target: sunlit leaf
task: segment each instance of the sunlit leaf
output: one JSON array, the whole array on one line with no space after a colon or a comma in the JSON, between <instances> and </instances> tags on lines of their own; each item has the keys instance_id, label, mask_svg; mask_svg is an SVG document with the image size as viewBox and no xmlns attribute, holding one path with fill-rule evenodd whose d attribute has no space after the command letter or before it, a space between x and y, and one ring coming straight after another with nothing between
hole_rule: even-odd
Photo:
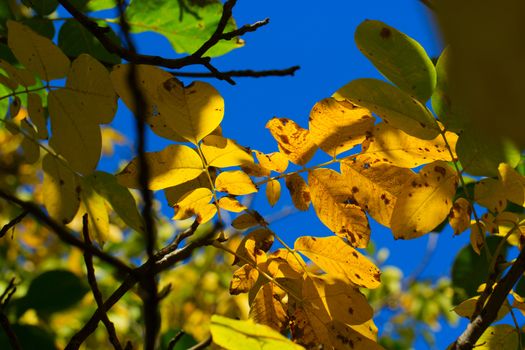
<instances>
[{"instance_id":1,"label":"sunlit leaf","mask_svg":"<svg viewBox=\"0 0 525 350\"><path fill-rule=\"evenodd\" d=\"M234 141L217 135L208 135L203 140L201 147L202 152L208 165L221 168L227 167L238 166L253 163L253 157L243 148Z\"/></svg>"},{"instance_id":2,"label":"sunlit leaf","mask_svg":"<svg viewBox=\"0 0 525 350\"><path fill-rule=\"evenodd\" d=\"M61 78L65 76L69 69L70 61L59 48L52 43L52 41L35 33L30 29L19 23L14 21L7 21L8 33L8 45L18 60L27 68L38 75L42 79L48 81Z\"/></svg>"},{"instance_id":3,"label":"sunlit leaf","mask_svg":"<svg viewBox=\"0 0 525 350\"><path fill-rule=\"evenodd\" d=\"M346 183L346 187L350 188L354 199L363 208L378 222L388 227L390 225L391 215L398 197L403 189L404 184L416 178L416 176L411 170L384 163L365 165L367 164L357 160L355 161L347 161L341 163L341 170Z\"/></svg>"},{"instance_id":4,"label":"sunlit leaf","mask_svg":"<svg viewBox=\"0 0 525 350\"><path fill-rule=\"evenodd\" d=\"M478 223L474 222L470 224L470 243L473 251L479 255L480 255L485 244L485 234L486 228L483 222Z\"/></svg>"},{"instance_id":5,"label":"sunlit leaf","mask_svg":"<svg viewBox=\"0 0 525 350\"><path fill-rule=\"evenodd\" d=\"M342 240L341 238L333 236L321 238L317 237L304 236L297 239L295 243L294 248L305 255L328 274L334 277L349 281L355 285L370 288L377 288L380 284L380 271L375 265L360 253Z\"/></svg>"},{"instance_id":6,"label":"sunlit leaf","mask_svg":"<svg viewBox=\"0 0 525 350\"><path fill-rule=\"evenodd\" d=\"M424 140L411 136L400 130L392 127L384 123L379 123L373 130L372 134L363 144L363 151L359 158L371 164L376 163L387 163L401 167L412 168L437 160L452 161L451 155L447 145L441 135L431 140ZM456 134L446 131L445 136L454 156L455 145L458 138Z\"/></svg>"},{"instance_id":7,"label":"sunlit leaf","mask_svg":"<svg viewBox=\"0 0 525 350\"><path fill-rule=\"evenodd\" d=\"M140 232L144 231L144 226L142 218L138 210L137 205L132 195L128 189L120 184L118 182L115 176L105 172L97 171L92 174L87 179L98 194L102 196L111 206L113 209L128 226L133 229Z\"/></svg>"},{"instance_id":8,"label":"sunlit leaf","mask_svg":"<svg viewBox=\"0 0 525 350\"><path fill-rule=\"evenodd\" d=\"M50 216L56 220L64 224L69 223L73 218L78 210L80 202L80 184L77 175L72 172L63 161L56 158L48 154L43 157L42 165L44 173L43 190L43 198L45 198L44 204Z\"/></svg>"},{"instance_id":9,"label":"sunlit leaf","mask_svg":"<svg viewBox=\"0 0 525 350\"><path fill-rule=\"evenodd\" d=\"M367 109L356 106L347 101L338 101L332 98L328 98L320 101L315 105L310 113L309 123L309 127L311 138L320 148L331 156L335 156L346 151L363 142L367 133L371 131L373 127L375 119Z\"/></svg>"},{"instance_id":10,"label":"sunlit leaf","mask_svg":"<svg viewBox=\"0 0 525 350\"><path fill-rule=\"evenodd\" d=\"M525 177L519 173L507 164L503 163L499 165L498 169L502 183L503 183L506 199L512 202L525 207Z\"/></svg>"},{"instance_id":11,"label":"sunlit leaf","mask_svg":"<svg viewBox=\"0 0 525 350\"><path fill-rule=\"evenodd\" d=\"M272 207L276 204L280 197L281 191L281 186L279 181L277 180L271 180L267 183L266 188L266 196L270 205Z\"/></svg>"},{"instance_id":12,"label":"sunlit leaf","mask_svg":"<svg viewBox=\"0 0 525 350\"><path fill-rule=\"evenodd\" d=\"M198 81L194 82L188 86L184 87L182 83L175 78L172 78L163 82L157 87L158 93L158 113L165 116L164 120L167 126L188 141L196 144L220 125L224 115L224 100L217 90L211 85L207 83Z\"/></svg>"},{"instance_id":13,"label":"sunlit leaf","mask_svg":"<svg viewBox=\"0 0 525 350\"><path fill-rule=\"evenodd\" d=\"M133 32L154 31L166 37L176 52L192 54L207 40L211 37L218 25L222 12L222 3L217 0L206 1L206 2L159 0L152 1L148 0L133 0L126 10L126 16ZM245 44L242 40L235 38L231 40L221 40L205 53L207 57L219 56ZM225 28L225 32L233 31L236 27L234 21L230 20ZM165 16L168 12L172 16Z\"/></svg>"},{"instance_id":14,"label":"sunlit leaf","mask_svg":"<svg viewBox=\"0 0 525 350\"><path fill-rule=\"evenodd\" d=\"M78 103L74 92L64 88L50 91L48 98L49 110L51 125L51 132L50 145L67 160L73 169L83 174L88 174L94 171L98 163L100 157L102 144L100 128L90 115L86 114Z\"/></svg>"},{"instance_id":15,"label":"sunlit leaf","mask_svg":"<svg viewBox=\"0 0 525 350\"><path fill-rule=\"evenodd\" d=\"M449 221L450 225L453 229L456 236L468 229L470 225L470 221L472 210L472 208L468 200L464 198L458 198L454 203L451 210L449 214Z\"/></svg>"},{"instance_id":16,"label":"sunlit leaf","mask_svg":"<svg viewBox=\"0 0 525 350\"><path fill-rule=\"evenodd\" d=\"M257 324L250 320L243 321L230 319L217 315L212 315L211 320L210 329L214 343L223 348L229 350L243 350L247 349L260 350L298 350L303 348L282 335L278 332L267 326L261 324Z\"/></svg>"},{"instance_id":17,"label":"sunlit leaf","mask_svg":"<svg viewBox=\"0 0 525 350\"><path fill-rule=\"evenodd\" d=\"M517 334L515 327L507 324L502 324L488 327L478 340L476 344L474 345L475 349L483 350L506 349L517 349L519 341L519 334Z\"/></svg>"},{"instance_id":18,"label":"sunlit leaf","mask_svg":"<svg viewBox=\"0 0 525 350\"><path fill-rule=\"evenodd\" d=\"M175 203L174 207L175 211L174 220L184 220L196 214L199 223L204 223L212 219L217 211L215 205L209 203L213 197L213 194L209 188L196 188L185 194ZM211 208L215 208L215 210Z\"/></svg>"},{"instance_id":19,"label":"sunlit leaf","mask_svg":"<svg viewBox=\"0 0 525 350\"><path fill-rule=\"evenodd\" d=\"M230 197L223 197L218 200L218 204L220 208L231 212L235 212L236 213L241 212L247 209L247 207L240 203L237 199Z\"/></svg>"},{"instance_id":20,"label":"sunlit leaf","mask_svg":"<svg viewBox=\"0 0 525 350\"><path fill-rule=\"evenodd\" d=\"M172 206L179 201L181 197L193 189L202 187L211 188L210 182L207 175L204 172L197 177L193 179L172 187L165 188L164 191L165 196L169 205Z\"/></svg>"},{"instance_id":21,"label":"sunlit leaf","mask_svg":"<svg viewBox=\"0 0 525 350\"><path fill-rule=\"evenodd\" d=\"M158 190L177 185L196 178L203 172L202 162L199 156L195 150L189 147L182 145L171 145L158 152L147 152L146 157L150 170L150 179L149 188L152 190ZM139 188L138 176L140 170L137 158L134 158L117 176L118 182L129 188Z\"/></svg>"},{"instance_id":22,"label":"sunlit leaf","mask_svg":"<svg viewBox=\"0 0 525 350\"><path fill-rule=\"evenodd\" d=\"M261 166L269 171L273 171L281 173L287 170L288 164L288 159L280 152L276 152L265 154L259 151L255 151L256 158Z\"/></svg>"},{"instance_id":23,"label":"sunlit leaf","mask_svg":"<svg viewBox=\"0 0 525 350\"><path fill-rule=\"evenodd\" d=\"M460 304L454 307L453 311L459 315L459 316L464 317L470 319L476 309L476 305L480 296L475 296L464 301ZM503 318L504 316L510 312L510 309L505 302L499 310L497 314L496 318L494 322L499 320Z\"/></svg>"},{"instance_id":24,"label":"sunlit leaf","mask_svg":"<svg viewBox=\"0 0 525 350\"><path fill-rule=\"evenodd\" d=\"M258 271L249 264L245 264L242 266L233 273L232 278L229 289L231 295L236 295L248 292L253 286L257 280L259 275Z\"/></svg>"},{"instance_id":25,"label":"sunlit leaf","mask_svg":"<svg viewBox=\"0 0 525 350\"><path fill-rule=\"evenodd\" d=\"M338 235L349 240L350 244L356 247L366 247L370 237L370 229L366 215L364 211L356 202L350 187L346 185L346 181L342 175L330 169L322 168L309 171L308 181L312 203L319 219L332 231Z\"/></svg>"},{"instance_id":26,"label":"sunlit leaf","mask_svg":"<svg viewBox=\"0 0 525 350\"><path fill-rule=\"evenodd\" d=\"M333 95L337 100L346 99L355 104L368 109L376 114L389 124L394 127L402 130L410 135L426 140L434 139L439 133L439 128L433 116L422 103L412 98L410 95L390 84L379 80L365 78L352 81L340 89Z\"/></svg>"},{"instance_id":27,"label":"sunlit leaf","mask_svg":"<svg viewBox=\"0 0 525 350\"><path fill-rule=\"evenodd\" d=\"M107 240L109 235L109 221L108 212L106 207L104 198L94 190L89 181L84 181L82 178L80 195L83 206L88 216L88 229L91 239L95 240L102 246Z\"/></svg>"},{"instance_id":28,"label":"sunlit leaf","mask_svg":"<svg viewBox=\"0 0 525 350\"><path fill-rule=\"evenodd\" d=\"M217 190L222 192L226 192L233 195L243 195L257 192L258 191L256 187L248 175L242 171L238 170L229 171L221 172L217 177L215 181L215 186Z\"/></svg>"},{"instance_id":29,"label":"sunlit leaf","mask_svg":"<svg viewBox=\"0 0 525 350\"><path fill-rule=\"evenodd\" d=\"M286 186L290 193L294 206L299 210L304 211L308 210L311 200L310 190L304 179L298 174L294 173L286 176L285 179Z\"/></svg>"},{"instance_id":30,"label":"sunlit leaf","mask_svg":"<svg viewBox=\"0 0 525 350\"><path fill-rule=\"evenodd\" d=\"M504 210L507 205L507 202L505 194L505 188L503 184L500 180L490 178L486 178L476 183L474 187L474 198L477 203L487 208L493 212L500 212Z\"/></svg>"},{"instance_id":31,"label":"sunlit leaf","mask_svg":"<svg viewBox=\"0 0 525 350\"><path fill-rule=\"evenodd\" d=\"M233 264L238 264L240 261L241 265L247 262L257 263L258 257L260 255L262 255L270 249L274 241L274 237L273 232L265 228L260 228L252 231L245 235L243 239L240 243L236 250L236 256Z\"/></svg>"},{"instance_id":32,"label":"sunlit leaf","mask_svg":"<svg viewBox=\"0 0 525 350\"><path fill-rule=\"evenodd\" d=\"M277 142L280 152L282 153L292 162L299 165L305 165L313 156L317 148L308 130L302 128L292 120L284 118L273 118L265 124Z\"/></svg>"},{"instance_id":33,"label":"sunlit leaf","mask_svg":"<svg viewBox=\"0 0 525 350\"><path fill-rule=\"evenodd\" d=\"M265 283L258 291L250 306L250 318L259 324L263 324L270 327L275 330L280 332L287 327L288 316L279 296L275 291L274 284L270 283Z\"/></svg>"},{"instance_id":34,"label":"sunlit leaf","mask_svg":"<svg viewBox=\"0 0 525 350\"><path fill-rule=\"evenodd\" d=\"M390 225L395 238L409 239L418 237L431 231L443 221L448 215L453 204L453 200L456 190L458 181L456 172L444 162L440 161L436 161L423 167L419 173L417 178L405 184L399 196L393 211Z\"/></svg>"}]
</instances>

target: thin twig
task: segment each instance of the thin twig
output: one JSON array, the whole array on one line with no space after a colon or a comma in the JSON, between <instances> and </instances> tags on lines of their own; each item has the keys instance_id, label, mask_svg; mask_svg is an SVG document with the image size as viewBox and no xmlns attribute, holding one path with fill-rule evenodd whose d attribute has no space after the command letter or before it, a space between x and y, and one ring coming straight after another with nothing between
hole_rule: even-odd
<instances>
[{"instance_id":1,"label":"thin twig","mask_svg":"<svg viewBox=\"0 0 525 350\"><path fill-rule=\"evenodd\" d=\"M0 325L6 334L10 345L13 350L22 350L20 343L16 334L12 328L11 324L8 319L4 312L5 307L16 290L15 282L15 278L12 278L4 291L0 297Z\"/></svg>"},{"instance_id":2,"label":"thin twig","mask_svg":"<svg viewBox=\"0 0 525 350\"><path fill-rule=\"evenodd\" d=\"M180 340L185 333L184 331L180 330L170 341L168 345L167 350L173 350L178 341Z\"/></svg>"},{"instance_id":3,"label":"thin twig","mask_svg":"<svg viewBox=\"0 0 525 350\"><path fill-rule=\"evenodd\" d=\"M122 350L122 347L118 338L116 332L114 325L110 320L103 306L103 299L102 294L99 289L96 278L95 273L93 262L93 257L91 253L85 250L84 255L84 260L86 265L88 282L91 288L93 296L96 302L98 309L101 310L101 319L107 330L110 342L116 350ZM91 241L89 236L88 219L88 214L84 214L83 219L83 234L84 240L87 244L91 245Z\"/></svg>"},{"instance_id":4,"label":"thin twig","mask_svg":"<svg viewBox=\"0 0 525 350\"><path fill-rule=\"evenodd\" d=\"M241 36L247 33L248 32L253 32L257 30L259 28L266 25L270 22L269 18L260 21L258 21L252 24L247 24L237 29L230 32L224 33L221 35L221 39L224 40L230 40L236 37Z\"/></svg>"},{"instance_id":5,"label":"thin twig","mask_svg":"<svg viewBox=\"0 0 525 350\"><path fill-rule=\"evenodd\" d=\"M287 69L279 70L263 70L259 71L253 70L238 70L224 71L220 73L224 76L235 77L248 77L255 78L277 76L294 76L295 72L301 68L298 66L293 66ZM216 76L209 72L183 72L174 71L170 72L175 76L182 77L207 78L216 78Z\"/></svg>"},{"instance_id":6,"label":"thin twig","mask_svg":"<svg viewBox=\"0 0 525 350\"><path fill-rule=\"evenodd\" d=\"M212 340L211 336L207 336L209 337L199 343L187 349L188 350L199 350L204 349L209 346L212 342Z\"/></svg>"},{"instance_id":7,"label":"thin twig","mask_svg":"<svg viewBox=\"0 0 525 350\"><path fill-rule=\"evenodd\" d=\"M157 337L160 330L160 321L159 302L157 284L154 271L154 257L156 245L156 230L152 212L153 202L153 195L149 188L150 176L150 170L146 156L146 115L148 108L147 103L142 93L139 88L139 79L135 63L131 63L131 67L128 77L128 84L131 90L136 106L135 116L136 124L137 143L138 173L140 191L143 202L142 216L145 224L146 249L147 257L147 272L142 281L140 281L145 293L144 298L144 317L145 337L144 350L154 350L156 347ZM123 2L117 0L117 6L119 10L120 18L120 24L128 49L134 54L138 53L131 37L129 24L126 19Z\"/></svg>"},{"instance_id":8,"label":"thin twig","mask_svg":"<svg viewBox=\"0 0 525 350\"><path fill-rule=\"evenodd\" d=\"M84 251L88 251L95 256L119 270L122 273L133 273L134 270L122 261L98 249L91 245L87 245L86 243L74 236L70 230L64 226L60 224L43 212L41 208L35 204L31 202L24 201L15 196L0 189L0 197L18 206L27 211L36 219L44 224L64 242L72 246L74 246Z\"/></svg>"},{"instance_id":9,"label":"thin twig","mask_svg":"<svg viewBox=\"0 0 525 350\"><path fill-rule=\"evenodd\" d=\"M9 230L10 229L19 223L28 213L28 211L27 210L23 210L22 212L8 223L4 225L0 231L0 238L2 238Z\"/></svg>"}]
</instances>

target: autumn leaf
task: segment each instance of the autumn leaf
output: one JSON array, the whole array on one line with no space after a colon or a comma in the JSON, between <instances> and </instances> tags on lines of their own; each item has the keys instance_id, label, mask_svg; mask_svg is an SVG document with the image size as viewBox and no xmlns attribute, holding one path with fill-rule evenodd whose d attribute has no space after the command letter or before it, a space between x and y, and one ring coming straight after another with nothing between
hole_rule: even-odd
<instances>
[{"instance_id":1,"label":"autumn leaf","mask_svg":"<svg viewBox=\"0 0 525 350\"><path fill-rule=\"evenodd\" d=\"M27 163L32 164L38 161L40 157L40 148L36 140L38 139L36 130L34 128L27 120L28 119L23 119L21 123L21 129L25 132L25 136L22 141L21 146L24 158Z\"/></svg>"},{"instance_id":2,"label":"autumn leaf","mask_svg":"<svg viewBox=\"0 0 525 350\"><path fill-rule=\"evenodd\" d=\"M288 316L285 307L281 301L279 294L275 292L275 287L273 283L267 283L262 285L250 305L250 311L249 316L257 323L266 325L277 331L281 332L288 326Z\"/></svg>"},{"instance_id":3,"label":"autumn leaf","mask_svg":"<svg viewBox=\"0 0 525 350\"><path fill-rule=\"evenodd\" d=\"M25 87L33 86L36 82L34 74L28 70L24 68L16 67L12 65L8 62L0 58L0 69L4 70L7 74L9 78L13 80L17 84L19 84ZM66 70L67 73L68 66Z\"/></svg>"},{"instance_id":4,"label":"autumn leaf","mask_svg":"<svg viewBox=\"0 0 525 350\"><path fill-rule=\"evenodd\" d=\"M278 180L270 180L266 185L266 196L269 203L272 207L276 204L280 197L281 191L281 186Z\"/></svg>"},{"instance_id":5,"label":"autumn leaf","mask_svg":"<svg viewBox=\"0 0 525 350\"><path fill-rule=\"evenodd\" d=\"M207 176L203 171L200 175L193 179L182 183L175 186L168 187L164 189L164 193L167 201L170 206L174 206L176 202L178 202L182 196L194 189L203 187L211 189L211 185Z\"/></svg>"},{"instance_id":6,"label":"autumn leaf","mask_svg":"<svg viewBox=\"0 0 525 350\"><path fill-rule=\"evenodd\" d=\"M236 270L233 274L229 289L231 295L236 295L247 292L253 287L257 280L259 276L258 270L247 264L243 264L240 268Z\"/></svg>"},{"instance_id":7,"label":"autumn leaf","mask_svg":"<svg viewBox=\"0 0 525 350\"><path fill-rule=\"evenodd\" d=\"M229 171L221 172L217 177L215 181L215 186L217 190L222 192L226 192L233 195L243 195L258 192L257 188L247 174L240 170Z\"/></svg>"},{"instance_id":8,"label":"autumn leaf","mask_svg":"<svg viewBox=\"0 0 525 350\"><path fill-rule=\"evenodd\" d=\"M299 165L305 165L313 156L317 149L308 130L302 128L292 120L284 118L272 118L266 125L274 138L277 141L280 152L282 153L292 162Z\"/></svg>"},{"instance_id":9,"label":"autumn leaf","mask_svg":"<svg viewBox=\"0 0 525 350\"><path fill-rule=\"evenodd\" d=\"M478 350L508 349L514 349L518 348L519 336L516 332L515 327L507 324L502 324L488 327L478 340L474 347Z\"/></svg>"},{"instance_id":10,"label":"autumn leaf","mask_svg":"<svg viewBox=\"0 0 525 350\"><path fill-rule=\"evenodd\" d=\"M253 163L253 157L243 148L234 141L217 135L209 135L204 138L200 148L208 165L220 168L245 165L248 164Z\"/></svg>"},{"instance_id":11,"label":"autumn leaf","mask_svg":"<svg viewBox=\"0 0 525 350\"><path fill-rule=\"evenodd\" d=\"M196 188L185 194L175 203L174 207L175 211L174 220L183 220L195 215L197 216L197 221L202 224L212 219L217 212L217 207L213 204L209 203L213 197L213 194L209 188Z\"/></svg>"},{"instance_id":12,"label":"autumn leaf","mask_svg":"<svg viewBox=\"0 0 525 350\"><path fill-rule=\"evenodd\" d=\"M187 146L174 144L167 147L161 151L157 152L150 152L144 153L150 169L150 179L149 188L154 191L178 185L187 181L197 178L203 171L202 161L195 150ZM117 176L119 183L129 188L139 188L138 179L139 166L138 165L138 159L134 158Z\"/></svg>"},{"instance_id":13,"label":"autumn leaf","mask_svg":"<svg viewBox=\"0 0 525 350\"><path fill-rule=\"evenodd\" d=\"M358 160L354 161L350 161L341 162L341 170L346 183L345 186L351 189L353 197L359 205L363 208L377 221L383 225L389 227L392 214L397 199L403 188L404 184L416 178L416 174L409 169L397 167L386 163L368 164Z\"/></svg>"},{"instance_id":14,"label":"autumn leaf","mask_svg":"<svg viewBox=\"0 0 525 350\"><path fill-rule=\"evenodd\" d=\"M411 136L400 130L392 127L384 123L379 123L374 128L371 135L363 144L363 149L362 154L358 156L360 160L371 164L378 163L386 163L401 167L412 168L438 160L449 161L453 160L448 149L446 144L441 135L431 140L424 140ZM458 138L456 134L446 131L445 135L455 157L454 148Z\"/></svg>"},{"instance_id":15,"label":"autumn leaf","mask_svg":"<svg viewBox=\"0 0 525 350\"><path fill-rule=\"evenodd\" d=\"M369 241L370 229L366 215L363 209L358 205L353 196L351 187L347 186L346 182L342 175L332 170L324 168L309 171L308 181L313 205L318 217L328 228L341 237L348 239L351 245L358 247L366 247Z\"/></svg>"},{"instance_id":16,"label":"autumn leaf","mask_svg":"<svg viewBox=\"0 0 525 350\"><path fill-rule=\"evenodd\" d=\"M285 178L286 187L290 193L294 206L299 210L304 211L308 210L309 206L311 202L311 197L310 190L304 179L297 173L289 174Z\"/></svg>"},{"instance_id":17,"label":"autumn leaf","mask_svg":"<svg viewBox=\"0 0 525 350\"><path fill-rule=\"evenodd\" d=\"M485 178L476 183L474 187L474 200L479 204L489 209L490 211L498 213L503 211L506 208L507 204L505 189L504 184L500 180L491 178Z\"/></svg>"},{"instance_id":18,"label":"autumn leaf","mask_svg":"<svg viewBox=\"0 0 525 350\"><path fill-rule=\"evenodd\" d=\"M45 115L41 97L35 93L28 93L28 104L27 111L28 109L28 114L33 124L37 130L37 135L39 139L48 139L48 132L47 128Z\"/></svg>"},{"instance_id":19,"label":"autumn leaf","mask_svg":"<svg viewBox=\"0 0 525 350\"><path fill-rule=\"evenodd\" d=\"M470 220L472 209L469 201L464 198L458 198L454 203L450 211L449 216L449 221L450 225L453 229L456 236L468 229L470 225Z\"/></svg>"},{"instance_id":20,"label":"autumn leaf","mask_svg":"<svg viewBox=\"0 0 525 350\"><path fill-rule=\"evenodd\" d=\"M261 167L269 171L267 172L274 171L279 173L283 173L287 169L288 165L288 160L284 154L280 152L276 152L265 154L259 151L254 151L257 159Z\"/></svg>"},{"instance_id":21,"label":"autumn leaf","mask_svg":"<svg viewBox=\"0 0 525 350\"><path fill-rule=\"evenodd\" d=\"M223 197L218 200L218 204L220 208L231 212L235 212L236 213L241 212L247 209L247 207L240 203L237 199L231 197L225 196L227 197Z\"/></svg>"},{"instance_id":22,"label":"autumn leaf","mask_svg":"<svg viewBox=\"0 0 525 350\"><path fill-rule=\"evenodd\" d=\"M94 190L89 181L85 181L82 177L80 197L84 208L88 216L88 231L91 239L97 241L100 245L104 245L108 238L109 234L109 217L104 198L101 196Z\"/></svg>"},{"instance_id":23,"label":"autumn leaf","mask_svg":"<svg viewBox=\"0 0 525 350\"><path fill-rule=\"evenodd\" d=\"M409 239L418 237L431 231L437 226L448 216L453 203L453 199L456 191L458 181L456 172L444 162L440 161L436 161L423 167L416 178L410 182L405 184L399 196L393 211L390 225L395 238L398 239Z\"/></svg>"},{"instance_id":24,"label":"autumn leaf","mask_svg":"<svg viewBox=\"0 0 525 350\"><path fill-rule=\"evenodd\" d=\"M370 111L365 108L359 107L347 101L338 101L332 98L328 98L317 102L310 113L309 124L310 135L312 140L325 152L334 157L339 154L344 152L363 142L367 133L371 132L375 120Z\"/></svg>"},{"instance_id":25,"label":"autumn leaf","mask_svg":"<svg viewBox=\"0 0 525 350\"><path fill-rule=\"evenodd\" d=\"M501 163L498 168L500 179L503 184L504 188L504 192L506 199L514 203L525 207L525 177L517 172L517 171L507 164Z\"/></svg>"},{"instance_id":26,"label":"autumn leaf","mask_svg":"<svg viewBox=\"0 0 525 350\"><path fill-rule=\"evenodd\" d=\"M158 103L157 107L160 114L165 116L166 125L189 142L196 144L218 127L222 120L224 113L224 100L215 88L207 83L197 81L185 87L175 77L165 81L157 87L158 93Z\"/></svg>"},{"instance_id":27,"label":"autumn leaf","mask_svg":"<svg viewBox=\"0 0 525 350\"><path fill-rule=\"evenodd\" d=\"M262 254L262 255L270 249L273 244L274 240L274 236L272 232L268 229L264 228L260 228L252 231L245 235L243 239L240 243L236 250L235 258L233 263L234 265L240 262L243 264L247 262L257 263L258 256ZM243 259L239 259L240 256Z\"/></svg>"},{"instance_id":28,"label":"autumn leaf","mask_svg":"<svg viewBox=\"0 0 525 350\"><path fill-rule=\"evenodd\" d=\"M341 238L335 236L320 238L316 237L304 236L296 240L294 248L305 255L328 274L334 277L349 281L355 285L368 288L377 288L380 284L380 272L377 267L360 253L342 240Z\"/></svg>"}]
</instances>

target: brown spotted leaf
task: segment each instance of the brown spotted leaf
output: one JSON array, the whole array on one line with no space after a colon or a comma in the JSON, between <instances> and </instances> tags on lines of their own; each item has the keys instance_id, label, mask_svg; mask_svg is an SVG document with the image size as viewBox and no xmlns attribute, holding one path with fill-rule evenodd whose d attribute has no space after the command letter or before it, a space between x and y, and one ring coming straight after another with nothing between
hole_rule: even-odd
<instances>
[{"instance_id":1,"label":"brown spotted leaf","mask_svg":"<svg viewBox=\"0 0 525 350\"><path fill-rule=\"evenodd\" d=\"M270 249L274 241L274 237L272 231L265 228L260 228L252 231L246 235L240 243L236 250L236 256L234 260L233 265L238 264L239 261L243 264L248 262L257 263L257 256L266 252Z\"/></svg>"},{"instance_id":2,"label":"brown spotted leaf","mask_svg":"<svg viewBox=\"0 0 525 350\"><path fill-rule=\"evenodd\" d=\"M363 209L356 202L351 191L351 187L347 186L346 182L342 175L330 169L320 168L309 172L308 180L312 202L318 217L326 226L336 234L348 240L352 246L359 247L366 247L370 237L370 229L366 215Z\"/></svg>"},{"instance_id":3,"label":"brown spotted leaf","mask_svg":"<svg viewBox=\"0 0 525 350\"><path fill-rule=\"evenodd\" d=\"M288 160L284 154L280 152L276 152L265 154L259 151L254 151L255 154L260 166L269 171L274 171L280 173L284 172L288 166Z\"/></svg>"},{"instance_id":4,"label":"brown spotted leaf","mask_svg":"<svg viewBox=\"0 0 525 350\"><path fill-rule=\"evenodd\" d=\"M259 276L259 272L249 264L245 264L236 270L233 274L229 289L231 295L237 295L242 293L246 293L253 287Z\"/></svg>"},{"instance_id":5,"label":"brown spotted leaf","mask_svg":"<svg viewBox=\"0 0 525 350\"><path fill-rule=\"evenodd\" d=\"M450 225L453 229L456 236L468 229L470 225L470 220L472 209L469 201L464 198L458 198L454 203L450 211L449 216L449 221Z\"/></svg>"},{"instance_id":6,"label":"brown spotted leaf","mask_svg":"<svg viewBox=\"0 0 525 350\"><path fill-rule=\"evenodd\" d=\"M414 172L408 169L395 166L385 163L367 164L358 160L354 161L346 161L341 163L341 170L346 182L346 186L350 188L354 198L359 205L364 209L377 221L383 225L389 226L392 213L398 196L401 192L405 183L413 180L417 176Z\"/></svg>"},{"instance_id":7,"label":"brown spotted leaf","mask_svg":"<svg viewBox=\"0 0 525 350\"><path fill-rule=\"evenodd\" d=\"M292 162L299 165L305 165L313 156L317 148L316 144L314 143L308 130L302 128L292 120L284 118L272 118L266 125L277 142L280 152L282 153Z\"/></svg>"},{"instance_id":8,"label":"brown spotted leaf","mask_svg":"<svg viewBox=\"0 0 525 350\"><path fill-rule=\"evenodd\" d=\"M474 198L477 203L489 209L490 211L498 213L503 211L507 207L506 193L504 184L498 179L489 178L485 178L475 184L474 189Z\"/></svg>"},{"instance_id":9,"label":"brown spotted leaf","mask_svg":"<svg viewBox=\"0 0 525 350\"><path fill-rule=\"evenodd\" d=\"M288 317L279 295L275 292L274 283L266 283L260 288L250 306L250 317L257 323L266 325L280 332L284 330L288 324Z\"/></svg>"},{"instance_id":10,"label":"brown spotted leaf","mask_svg":"<svg viewBox=\"0 0 525 350\"><path fill-rule=\"evenodd\" d=\"M293 173L285 177L286 186L290 193L294 206L299 210L304 211L308 210L311 200L310 190L304 179L297 173Z\"/></svg>"},{"instance_id":11,"label":"brown spotted leaf","mask_svg":"<svg viewBox=\"0 0 525 350\"><path fill-rule=\"evenodd\" d=\"M456 172L444 162L439 161L424 166L416 178L405 185L399 196L393 211L390 225L396 239L408 239L415 238L428 233L441 223L449 214L452 205L458 182Z\"/></svg>"},{"instance_id":12,"label":"brown spotted leaf","mask_svg":"<svg viewBox=\"0 0 525 350\"><path fill-rule=\"evenodd\" d=\"M309 123L309 127L311 138L320 148L331 156L335 156L346 151L363 142L367 133L371 131L374 125L374 118L369 110L365 108L359 107L346 100L338 101L333 98L327 98L320 101L315 105L310 113Z\"/></svg>"}]
</instances>

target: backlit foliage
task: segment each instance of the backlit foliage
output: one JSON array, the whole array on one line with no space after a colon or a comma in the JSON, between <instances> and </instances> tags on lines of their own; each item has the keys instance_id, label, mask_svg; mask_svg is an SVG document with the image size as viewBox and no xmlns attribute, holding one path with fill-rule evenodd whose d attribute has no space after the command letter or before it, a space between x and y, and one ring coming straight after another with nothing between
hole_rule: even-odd
<instances>
[{"instance_id":1,"label":"backlit foliage","mask_svg":"<svg viewBox=\"0 0 525 350\"><path fill-rule=\"evenodd\" d=\"M169 145L145 154L151 192L163 191L173 214L169 220L158 213L159 240L166 242L189 225L200 227L186 241L190 242L232 216L231 226L217 230L214 242L181 265L160 273L160 287L168 286L161 307L163 349L179 328L186 330L188 346L211 335L215 345L229 349L380 349L393 346L410 346L415 335L379 339L373 311L388 307L395 311L391 321L399 334L408 331L405 322L426 325L425 333L437 326L442 315L452 323L457 315L470 318L479 314L504 269L507 247L514 246L521 250L524 242L525 179L519 151L495 151L489 162L475 159L484 146L471 147L472 141L448 96L446 50L435 66L417 41L379 21L364 21L355 32L356 44L388 81L364 78L352 81L313 105L310 115L296 121L279 116L269 120L266 126L276 142L271 150L254 150L235 141L235 135L223 135L221 126L228 103L211 83L196 81L185 85L166 70L156 66L122 63L99 46L71 55L66 32L60 32L58 46L35 26L7 17L0 27L7 35L7 45L0 55L1 191L34 202L58 223L81 233L83 216L87 213L87 232L104 252L138 263L144 260L143 236L145 225L133 189L140 189L140 159L126 159L118 174L99 171L100 156L111 153L113 145L125 142L121 134L109 127L117 110L119 98L131 112L139 111L128 77L131 69L136 69L138 92L143 95L146 126ZM64 247L40 219L23 215L15 231L8 231L1 241L3 276L14 275L24 281L5 310L24 346L32 346L27 333L39 341L42 349L62 348L91 315L95 304L87 285L81 254L74 248ZM401 272L390 266L381 266L385 259L365 253L371 242L371 219L390 230L396 239L412 239L438 231L449 224L456 236L470 230L472 246L459 253L452 272L452 282L443 279L433 285L425 281L412 281L407 288L401 286ZM275 232L266 218L249 205L249 197L263 192L272 208L288 193L297 210L306 211L310 206L327 230L289 242L282 238L287 232ZM193 32L177 33L171 22L162 22L146 0L134 0L127 11L133 32L159 29L179 52L194 52ZM138 346L141 341L141 289L122 298L108 313L120 336ZM512 323L489 327L478 340L479 349L510 349L520 344L520 332ZM194 23L201 15L206 28L215 26L223 6L213 0L209 6L195 7L196 14L186 13L183 21ZM97 276L105 295L124 277L110 272L97 262ZM0 201L2 223L7 223L22 212L16 202ZM497 318L515 310L523 311L523 290L513 290L514 304L505 301ZM240 38L214 45L209 55L220 55L243 45ZM96 348L107 342L101 329L85 345ZM45 19L51 12L38 0L32 8ZM314 155L325 152L326 162L313 163ZM171 11L172 1L161 1L164 11ZM8 344L6 336L0 336L1 345ZM89 1L91 7L105 1ZM195 217L195 224L183 221ZM428 108L430 98L435 114ZM227 26L236 28L232 19Z\"/></svg>"}]
</instances>

